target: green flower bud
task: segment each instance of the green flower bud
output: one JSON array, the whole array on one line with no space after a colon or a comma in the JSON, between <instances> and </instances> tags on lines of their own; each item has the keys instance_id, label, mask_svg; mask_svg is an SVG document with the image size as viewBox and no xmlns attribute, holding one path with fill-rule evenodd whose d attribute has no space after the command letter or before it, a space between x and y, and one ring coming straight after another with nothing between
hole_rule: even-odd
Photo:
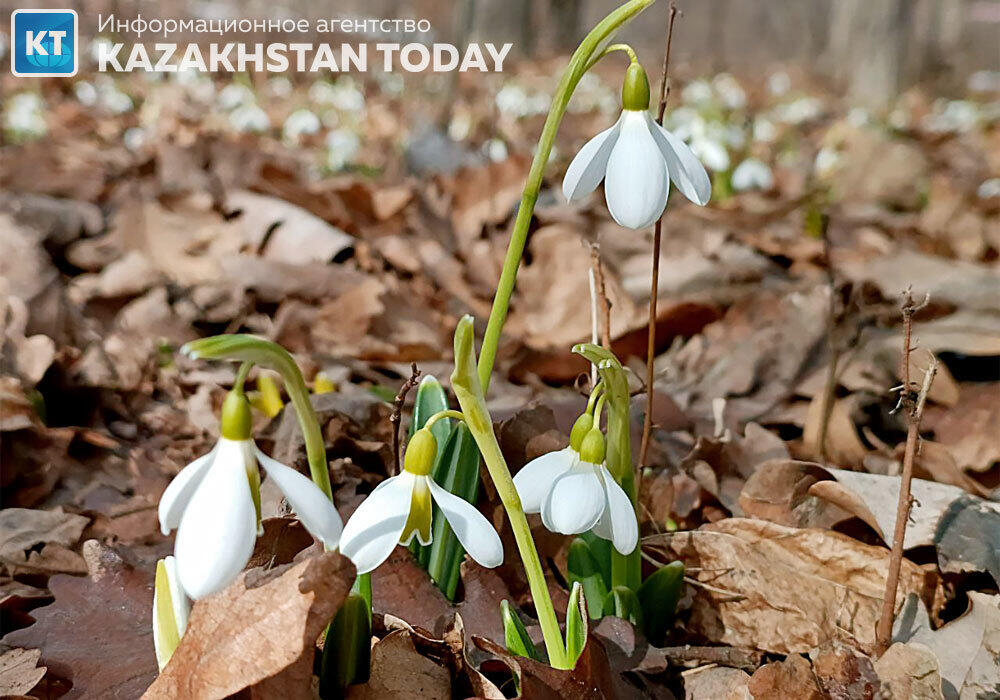
<instances>
[{"instance_id":1,"label":"green flower bud","mask_svg":"<svg viewBox=\"0 0 1000 700\"><path fill-rule=\"evenodd\" d=\"M228 394L222 406L220 426L221 436L227 439L237 441L250 439L252 431L252 415L250 405L243 391L237 390L232 390Z\"/></svg>"},{"instance_id":2,"label":"green flower bud","mask_svg":"<svg viewBox=\"0 0 1000 700\"><path fill-rule=\"evenodd\" d=\"M646 73L639 62L632 62L626 71L622 89L622 104L624 110L639 111L644 111L649 108L650 98L650 88Z\"/></svg>"},{"instance_id":3,"label":"green flower bud","mask_svg":"<svg viewBox=\"0 0 1000 700\"><path fill-rule=\"evenodd\" d=\"M412 436L407 446L404 458L404 469L412 474L423 476L431 472L437 453L437 441L430 429L422 428Z\"/></svg>"},{"instance_id":4,"label":"green flower bud","mask_svg":"<svg viewBox=\"0 0 1000 700\"><path fill-rule=\"evenodd\" d=\"M605 456L605 442L604 437L599 428L595 427L586 434L583 439L579 452L583 461L595 464L599 464L603 463Z\"/></svg>"},{"instance_id":5,"label":"green flower bud","mask_svg":"<svg viewBox=\"0 0 1000 700\"><path fill-rule=\"evenodd\" d=\"M570 446L579 453L584 438L590 431L593 426L593 416L589 413L584 413L577 418L571 431L570 440Z\"/></svg>"}]
</instances>

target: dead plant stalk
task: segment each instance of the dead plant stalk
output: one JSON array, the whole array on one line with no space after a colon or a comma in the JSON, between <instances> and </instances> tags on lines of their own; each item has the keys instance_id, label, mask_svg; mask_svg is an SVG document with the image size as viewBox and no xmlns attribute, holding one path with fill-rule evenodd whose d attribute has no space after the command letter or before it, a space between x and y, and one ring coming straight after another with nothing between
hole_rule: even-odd
<instances>
[{"instance_id":1,"label":"dead plant stalk","mask_svg":"<svg viewBox=\"0 0 1000 700\"><path fill-rule=\"evenodd\" d=\"M638 478L641 478L642 468L646 466L646 462L652 426L652 421L654 378L654 362L656 347L656 322L662 221L662 217L656 221L654 228L652 259L652 271L650 292L646 365L646 405L638 464ZM669 89L668 72L674 23L678 11L675 3L671 2L670 6L663 66L657 112L657 122L662 126Z\"/></svg>"},{"instance_id":2,"label":"dead plant stalk","mask_svg":"<svg viewBox=\"0 0 1000 700\"><path fill-rule=\"evenodd\" d=\"M876 655L881 656L890 646L898 583L901 566L906 527L913 501L911 494L913 467L919 439L919 428L926 399L937 370L937 359L932 355L919 392L914 392L910 379L910 364L913 315L927 304L928 298L918 305L914 303L910 290L906 290L902 310L904 322L904 336L901 395L899 406L907 413L907 435L904 452L895 526L881 614L876 629Z\"/></svg>"}]
</instances>

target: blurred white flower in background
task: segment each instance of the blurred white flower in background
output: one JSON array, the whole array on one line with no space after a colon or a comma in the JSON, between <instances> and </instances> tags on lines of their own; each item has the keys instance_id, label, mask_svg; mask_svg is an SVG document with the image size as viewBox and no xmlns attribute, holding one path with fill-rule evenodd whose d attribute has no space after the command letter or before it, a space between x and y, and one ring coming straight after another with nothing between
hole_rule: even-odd
<instances>
[{"instance_id":1,"label":"blurred white flower in background","mask_svg":"<svg viewBox=\"0 0 1000 700\"><path fill-rule=\"evenodd\" d=\"M91 107L96 104L98 97L97 90L92 83L85 81L79 81L74 84L74 93L78 101L84 106Z\"/></svg>"},{"instance_id":2,"label":"blurred white flower in background","mask_svg":"<svg viewBox=\"0 0 1000 700\"><path fill-rule=\"evenodd\" d=\"M768 91L775 96L782 96L788 93L791 88L791 78L785 71L777 71L769 76L767 82Z\"/></svg>"},{"instance_id":3,"label":"blurred white flower in background","mask_svg":"<svg viewBox=\"0 0 1000 700\"><path fill-rule=\"evenodd\" d=\"M549 106L549 97L543 94L530 94L522 86L512 83L507 83L496 93L495 102L499 112L517 117L522 117L547 113Z\"/></svg>"},{"instance_id":4,"label":"blurred white flower in background","mask_svg":"<svg viewBox=\"0 0 1000 700\"><path fill-rule=\"evenodd\" d=\"M1000 178L991 178L981 183L977 190L977 196L981 199L990 199L996 197L1000 197Z\"/></svg>"},{"instance_id":5,"label":"blurred white flower in background","mask_svg":"<svg viewBox=\"0 0 1000 700\"><path fill-rule=\"evenodd\" d=\"M822 114L823 106L822 101L814 97L800 97L789 102L776 106L772 112L775 119L780 122L792 125L800 125L816 119Z\"/></svg>"},{"instance_id":6,"label":"blurred white flower in background","mask_svg":"<svg viewBox=\"0 0 1000 700\"><path fill-rule=\"evenodd\" d=\"M218 93L217 100L218 106L225 111L229 111L241 106L255 103L255 97L253 91L247 86L241 83L234 82L227 85Z\"/></svg>"},{"instance_id":7,"label":"blurred white flower in background","mask_svg":"<svg viewBox=\"0 0 1000 700\"><path fill-rule=\"evenodd\" d=\"M507 146L504 141L498 138L493 138L484 143L482 149L487 158L494 162L501 162L507 159L509 154Z\"/></svg>"},{"instance_id":8,"label":"blurred white flower in background","mask_svg":"<svg viewBox=\"0 0 1000 700\"><path fill-rule=\"evenodd\" d=\"M247 104L238 107L229 114L229 123L232 128L239 132L262 132L267 131L270 127L270 121L267 114L256 104Z\"/></svg>"},{"instance_id":9,"label":"blurred white flower in background","mask_svg":"<svg viewBox=\"0 0 1000 700\"><path fill-rule=\"evenodd\" d=\"M681 91L681 98L683 102L690 104L696 105L708 103L712 101L714 96L712 85L706 80L702 79L698 79L687 84Z\"/></svg>"},{"instance_id":10,"label":"blurred white flower in background","mask_svg":"<svg viewBox=\"0 0 1000 700\"><path fill-rule=\"evenodd\" d=\"M196 100L203 103L209 103L215 99L216 91L215 85L211 78L206 74L193 69L185 69L169 75L173 75L176 82L184 88L187 95Z\"/></svg>"},{"instance_id":11,"label":"blurred white flower in background","mask_svg":"<svg viewBox=\"0 0 1000 700\"><path fill-rule=\"evenodd\" d=\"M735 110L744 108L747 103L747 97L745 91L735 77L727 73L721 73L713 79L712 85L716 93L724 106L728 109Z\"/></svg>"},{"instance_id":12,"label":"blurred white flower in background","mask_svg":"<svg viewBox=\"0 0 1000 700\"><path fill-rule=\"evenodd\" d=\"M347 76L343 76L334 84L331 96L331 104L337 109L343 112L354 113L360 113L364 111L365 107L365 96L357 86L353 79Z\"/></svg>"},{"instance_id":13,"label":"blurred white flower in background","mask_svg":"<svg viewBox=\"0 0 1000 700\"><path fill-rule=\"evenodd\" d=\"M44 103L38 94L30 92L16 93L7 100L3 116L3 125L5 131L11 132L12 136L20 139L40 137L47 133L47 127L44 110Z\"/></svg>"},{"instance_id":14,"label":"blurred white flower in background","mask_svg":"<svg viewBox=\"0 0 1000 700\"><path fill-rule=\"evenodd\" d=\"M586 113L592 111L597 111L603 113L612 113L616 111L619 105L619 98L615 91L595 74L588 72L581 78L574 93L573 98L567 107L569 111L575 113Z\"/></svg>"},{"instance_id":15,"label":"blurred white flower in background","mask_svg":"<svg viewBox=\"0 0 1000 700\"><path fill-rule=\"evenodd\" d=\"M973 73L969 78L967 84L969 90L973 92L989 93L1000 92L1000 71L992 70L980 70Z\"/></svg>"},{"instance_id":16,"label":"blurred white flower in background","mask_svg":"<svg viewBox=\"0 0 1000 700\"><path fill-rule=\"evenodd\" d=\"M448 135L452 140L457 142L464 141L469 137L472 125L472 118L470 113L466 108L456 107L448 126Z\"/></svg>"},{"instance_id":17,"label":"blurred white flower in background","mask_svg":"<svg viewBox=\"0 0 1000 700\"><path fill-rule=\"evenodd\" d=\"M287 97L291 95L293 91L293 87L291 81L287 78L283 76L277 76L269 80L267 84L267 91L273 96L281 98Z\"/></svg>"},{"instance_id":18,"label":"blurred white flower in background","mask_svg":"<svg viewBox=\"0 0 1000 700\"><path fill-rule=\"evenodd\" d=\"M305 108L301 108L291 113L286 119L283 126L282 131L283 138L287 141L297 141L304 135L308 135L318 133L321 127L321 123L317 115L313 112Z\"/></svg>"},{"instance_id":19,"label":"blurred white flower in background","mask_svg":"<svg viewBox=\"0 0 1000 700\"><path fill-rule=\"evenodd\" d=\"M861 107L855 107L849 110L846 118L848 123L855 127L862 127L871 123L872 119L870 113L865 109Z\"/></svg>"},{"instance_id":20,"label":"blurred white flower in background","mask_svg":"<svg viewBox=\"0 0 1000 700\"><path fill-rule=\"evenodd\" d=\"M114 46L114 42L107 38L98 36L93 39L90 43L89 50L90 58L94 64L98 64L99 58L103 49L107 54L111 53L110 49Z\"/></svg>"},{"instance_id":21,"label":"blurred white flower in background","mask_svg":"<svg viewBox=\"0 0 1000 700\"><path fill-rule=\"evenodd\" d=\"M341 170L354 159L360 150L361 142L359 136L349 129L341 128L328 133L325 141L327 150L326 165L330 170L337 171Z\"/></svg>"},{"instance_id":22,"label":"blurred white flower in background","mask_svg":"<svg viewBox=\"0 0 1000 700\"><path fill-rule=\"evenodd\" d=\"M767 191L773 187L774 181L773 174L770 167L761 160L754 158L747 158L738 165L734 170L731 177L731 185L735 191L740 192L755 190Z\"/></svg>"},{"instance_id":23,"label":"blurred white flower in background","mask_svg":"<svg viewBox=\"0 0 1000 700\"><path fill-rule=\"evenodd\" d=\"M838 167L841 158L839 153L834 149L830 147L823 147L817 154L814 163L814 170L817 175L821 177L825 177L833 173Z\"/></svg>"},{"instance_id":24,"label":"blurred white flower in background","mask_svg":"<svg viewBox=\"0 0 1000 700\"><path fill-rule=\"evenodd\" d=\"M132 111L134 105L131 97L119 89L111 79L107 79L99 82L97 86L98 97L98 101L101 106L108 111L114 114L124 114Z\"/></svg>"},{"instance_id":25,"label":"blurred white flower in background","mask_svg":"<svg viewBox=\"0 0 1000 700\"><path fill-rule=\"evenodd\" d=\"M126 130L123 135L123 142L127 149L131 151L136 151L142 148L147 143L147 135L144 129L140 127L133 127Z\"/></svg>"},{"instance_id":26,"label":"blurred white flower in background","mask_svg":"<svg viewBox=\"0 0 1000 700\"><path fill-rule=\"evenodd\" d=\"M754 119L752 131L753 140L762 143L772 143L777 137L778 131L773 121L765 117L758 117Z\"/></svg>"},{"instance_id":27,"label":"blurred white flower in background","mask_svg":"<svg viewBox=\"0 0 1000 700\"><path fill-rule=\"evenodd\" d=\"M981 120L980 108L976 103L965 100L951 100L939 99L934 102L932 112L923 118L921 125L926 131L933 133L966 133L977 127Z\"/></svg>"}]
</instances>

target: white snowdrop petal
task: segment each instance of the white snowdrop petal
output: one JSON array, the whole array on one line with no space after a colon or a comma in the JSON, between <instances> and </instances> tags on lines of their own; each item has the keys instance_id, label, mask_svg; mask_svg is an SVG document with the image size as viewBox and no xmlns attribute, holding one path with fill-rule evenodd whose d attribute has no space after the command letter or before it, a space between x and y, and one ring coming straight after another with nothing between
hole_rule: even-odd
<instances>
[{"instance_id":1,"label":"white snowdrop petal","mask_svg":"<svg viewBox=\"0 0 1000 700\"><path fill-rule=\"evenodd\" d=\"M255 454L269 478L273 480L284 495L300 521L313 536L321 540L329 550L338 546L343 527L343 522L334 505L314 482L299 472L277 461L255 448Z\"/></svg>"},{"instance_id":2,"label":"white snowdrop petal","mask_svg":"<svg viewBox=\"0 0 1000 700\"><path fill-rule=\"evenodd\" d=\"M472 504L440 487L430 477L425 477L430 488L434 502L438 505L462 546L471 557L482 566L492 569L503 562L503 547L499 536L491 524Z\"/></svg>"},{"instance_id":3,"label":"white snowdrop petal","mask_svg":"<svg viewBox=\"0 0 1000 700\"><path fill-rule=\"evenodd\" d=\"M662 156L646 123L647 116L645 112L626 110L623 114L621 131L609 158L605 183L606 202L612 216L619 225L633 229L641 229L654 223L661 215L666 205L668 190L668 182Z\"/></svg>"},{"instance_id":4,"label":"white snowdrop petal","mask_svg":"<svg viewBox=\"0 0 1000 700\"><path fill-rule=\"evenodd\" d=\"M183 512L210 467L218 447L217 444L210 452L196 459L183 468L173 479L169 484L160 499L158 507L158 515L162 532L165 536L172 530L177 528L180 523Z\"/></svg>"},{"instance_id":5,"label":"white snowdrop petal","mask_svg":"<svg viewBox=\"0 0 1000 700\"><path fill-rule=\"evenodd\" d=\"M604 488L596 470L596 465L581 461L568 472L557 478L543 507L542 514L544 524L550 530L564 534L577 534L592 529L606 508L606 499Z\"/></svg>"},{"instance_id":6,"label":"white snowdrop petal","mask_svg":"<svg viewBox=\"0 0 1000 700\"><path fill-rule=\"evenodd\" d=\"M370 572L386 560L399 541L408 518L415 477L410 472L404 471L397 476L385 480L361 503L346 524L340 538L340 552L351 559L359 574Z\"/></svg>"},{"instance_id":7,"label":"white snowdrop petal","mask_svg":"<svg viewBox=\"0 0 1000 700\"><path fill-rule=\"evenodd\" d=\"M525 513L536 513L540 512L555 480L573 466L577 459L576 453L572 448L568 447L561 450L547 453L532 460L522 467L513 477L513 481Z\"/></svg>"},{"instance_id":8,"label":"white snowdrop petal","mask_svg":"<svg viewBox=\"0 0 1000 700\"><path fill-rule=\"evenodd\" d=\"M688 199L700 205L707 204L711 196L711 183L704 167L689 147L678 137L659 125L647 115L648 130L652 136L666 163L670 179Z\"/></svg>"},{"instance_id":9,"label":"white snowdrop petal","mask_svg":"<svg viewBox=\"0 0 1000 700\"><path fill-rule=\"evenodd\" d=\"M618 551L624 555L631 553L635 548L638 542L638 524L634 508L628 496L603 464L600 468L603 479L607 505L606 510L601 520L606 521L604 534L595 527L594 532L600 537L610 540Z\"/></svg>"},{"instance_id":10,"label":"white snowdrop petal","mask_svg":"<svg viewBox=\"0 0 1000 700\"><path fill-rule=\"evenodd\" d=\"M257 531L256 511L251 496L247 473L247 461L253 456L244 449L243 441L221 439L213 462L184 511L177 533L175 548L178 575L182 586L190 598L197 600L225 588L239 575L252 554Z\"/></svg>"},{"instance_id":11,"label":"white snowdrop petal","mask_svg":"<svg viewBox=\"0 0 1000 700\"><path fill-rule=\"evenodd\" d=\"M576 155L568 167L563 182L563 194L568 201L575 201L593 192L605 176L610 155L620 132L624 113L613 126L601 132L587 142Z\"/></svg>"}]
</instances>

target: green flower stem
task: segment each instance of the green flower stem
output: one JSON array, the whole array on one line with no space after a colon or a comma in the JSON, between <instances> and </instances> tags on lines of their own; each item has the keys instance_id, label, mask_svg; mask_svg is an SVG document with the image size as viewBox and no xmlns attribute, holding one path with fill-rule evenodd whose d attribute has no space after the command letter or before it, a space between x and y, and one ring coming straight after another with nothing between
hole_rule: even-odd
<instances>
[{"instance_id":1,"label":"green flower stem","mask_svg":"<svg viewBox=\"0 0 1000 700\"><path fill-rule=\"evenodd\" d=\"M182 347L181 351L193 358L236 360L258 364L274 370L281 376L288 394L295 409L303 435L312 479L332 502L333 498L323 438L318 420L309 398L309 393L299 368L289 353L278 344L245 333L210 337L193 341Z\"/></svg>"},{"instance_id":2,"label":"green flower stem","mask_svg":"<svg viewBox=\"0 0 1000 700\"><path fill-rule=\"evenodd\" d=\"M638 59L634 50L630 45L623 43L619 43L610 45L590 60L587 65L586 70L589 71L598 62L605 57L616 51L622 51L626 53L632 63L637 63Z\"/></svg>"},{"instance_id":3,"label":"green flower stem","mask_svg":"<svg viewBox=\"0 0 1000 700\"><path fill-rule=\"evenodd\" d=\"M239 366L233 383L232 390L236 391L243 392L244 388L245 382L252 367L253 367L253 362L245 361Z\"/></svg>"},{"instance_id":4,"label":"green flower stem","mask_svg":"<svg viewBox=\"0 0 1000 700\"><path fill-rule=\"evenodd\" d=\"M509 518L535 606L548 656L549 663L554 669L572 669L573 663L568 660L566 650L546 584L543 569L518 494L494 433L492 421L485 402L484 392L476 371L472 316L464 316L456 328L454 344L455 368L451 378L452 388L464 413L466 423L475 440Z\"/></svg>"},{"instance_id":5,"label":"green flower stem","mask_svg":"<svg viewBox=\"0 0 1000 700\"><path fill-rule=\"evenodd\" d=\"M485 394L488 390L501 332L506 319L520 261L523 254L534 209L541 187L544 173L558 128L575 87L590 65L591 59L600 46L622 25L652 4L655 0L630 0L606 16L583 40L571 58L564 72L554 97L538 143L521 198L478 361L479 382Z\"/></svg>"},{"instance_id":6,"label":"green flower stem","mask_svg":"<svg viewBox=\"0 0 1000 700\"><path fill-rule=\"evenodd\" d=\"M442 410L428 418L423 427L429 429L439 420L448 418L452 418L463 422L466 417L459 411L447 409L446 410Z\"/></svg>"}]
</instances>

